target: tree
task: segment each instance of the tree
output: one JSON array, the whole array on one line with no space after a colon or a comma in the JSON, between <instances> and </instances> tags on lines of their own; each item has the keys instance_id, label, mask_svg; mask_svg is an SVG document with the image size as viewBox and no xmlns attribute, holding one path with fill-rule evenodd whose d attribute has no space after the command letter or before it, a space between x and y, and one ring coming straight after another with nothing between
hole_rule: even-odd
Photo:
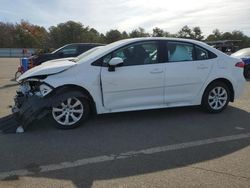
<instances>
[{"instance_id":1,"label":"tree","mask_svg":"<svg viewBox=\"0 0 250 188\"><path fill-rule=\"evenodd\" d=\"M215 29L212 34L209 35L206 40L209 41L227 40L238 40L239 49L240 48L245 48L250 46L250 38L247 36L243 34L243 32L235 30L236 31L228 32L224 32L226 33L221 32L217 29Z\"/></svg>"},{"instance_id":2,"label":"tree","mask_svg":"<svg viewBox=\"0 0 250 188\"><path fill-rule=\"evenodd\" d=\"M202 32L200 28L201 27L194 27L192 30L193 39L197 40L201 40L200 41L204 39L204 35L203 37Z\"/></svg>"},{"instance_id":3,"label":"tree","mask_svg":"<svg viewBox=\"0 0 250 188\"><path fill-rule=\"evenodd\" d=\"M129 38L129 37L126 31L123 31L122 34L122 38L124 39Z\"/></svg>"},{"instance_id":4,"label":"tree","mask_svg":"<svg viewBox=\"0 0 250 188\"><path fill-rule=\"evenodd\" d=\"M0 22L0 48L4 48L8 47L11 48L15 47L24 48L41 48L45 49L50 48L57 48L69 43L86 42L109 43L122 39L140 37L147 37L151 36L158 37L173 37L190 38L198 40L203 40L204 36L201 30L198 26L191 28L187 26L187 25L183 27L175 34L170 33L162 29L157 27L153 28L152 33L147 33L144 29L140 27L133 30L129 33L125 31L121 32L115 29L109 30L106 34L100 33L94 28L86 26L79 22L69 21L52 26L47 30L43 27L29 23L28 21L21 20L20 23L16 23L16 24ZM250 45L250 38L243 33L242 31L222 32L216 29L206 38L207 41L228 40L238 40L238 44L240 48L249 47Z\"/></svg>"},{"instance_id":5,"label":"tree","mask_svg":"<svg viewBox=\"0 0 250 188\"><path fill-rule=\"evenodd\" d=\"M192 28L193 29L189 28L186 24L186 26L182 27L180 31L177 31L179 32L175 35L180 38L185 38L199 40L203 40L204 38L203 34L202 36L202 32L200 28L200 27L197 26Z\"/></svg>"},{"instance_id":6,"label":"tree","mask_svg":"<svg viewBox=\"0 0 250 188\"><path fill-rule=\"evenodd\" d=\"M194 37L191 29L186 25L185 26L181 28L182 29L178 31L177 36L177 37L182 38L193 38Z\"/></svg>"},{"instance_id":7,"label":"tree","mask_svg":"<svg viewBox=\"0 0 250 188\"><path fill-rule=\"evenodd\" d=\"M87 40L84 37L83 33L87 31L86 30L88 31L88 28L83 28L83 25L80 23L72 21L68 21L68 22L58 24L57 26L53 26L49 28L50 36L51 41L54 47L59 47L64 45L68 43L84 42Z\"/></svg>"},{"instance_id":8,"label":"tree","mask_svg":"<svg viewBox=\"0 0 250 188\"><path fill-rule=\"evenodd\" d=\"M47 48L48 42L48 34L45 28L37 25L30 24L29 22L22 20L20 24L16 24L15 27L15 32L14 39L16 48L17 47L24 48L22 47L29 48L27 47L42 48Z\"/></svg>"},{"instance_id":9,"label":"tree","mask_svg":"<svg viewBox=\"0 0 250 188\"><path fill-rule=\"evenodd\" d=\"M165 35L164 31L161 29L157 27L156 26L153 30L153 32L152 36L155 37L164 37Z\"/></svg>"},{"instance_id":10,"label":"tree","mask_svg":"<svg viewBox=\"0 0 250 188\"><path fill-rule=\"evenodd\" d=\"M15 46L14 44L15 28L14 24L8 23L0 22L0 34L1 32L0 39L0 48L9 48Z\"/></svg>"},{"instance_id":11,"label":"tree","mask_svg":"<svg viewBox=\"0 0 250 188\"><path fill-rule=\"evenodd\" d=\"M122 33L121 35L120 31L116 30L111 30L107 32L106 35L106 41L107 43L111 43L116 41L122 39Z\"/></svg>"},{"instance_id":12,"label":"tree","mask_svg":"<svg viewBox=\"0 0 250 188\"><path fill-rule=\"evenodd\" d=\"M213 33L208 36L206 40L210 41L214 41L221 40L222 32L219 31L219 29L217 29L213 30Z\"/></svg>"},{"instance_id":13,"label":"tree","mask_svg":"<svg viewBox=\"0 0 250 188\"><path fill-rule=\"evenodd\" d=\"M145 29L144 29L140 27L137 29L132 30L132 31L129 35L130 38L144 37L148 37L151 35L145 32Z\"/></svg>"}]
</instances>

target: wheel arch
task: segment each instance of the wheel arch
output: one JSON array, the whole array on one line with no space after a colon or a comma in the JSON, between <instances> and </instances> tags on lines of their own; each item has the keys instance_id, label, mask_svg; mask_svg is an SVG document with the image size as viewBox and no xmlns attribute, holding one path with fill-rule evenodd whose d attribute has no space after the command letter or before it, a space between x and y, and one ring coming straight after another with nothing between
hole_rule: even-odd
<instances>
[{"instance_id":1,"label":"wheel arch","mask_svg":"<svg viewBox=\"0 0 250 188\"><path fill-rule=\"evenodd\" d=\"M83 94L83 98L84 97L89 101L91 112L95 114L97 113L96 105L94 100L92 96L88 90L87 89L77 85L72 84L68 84L66 85L61 86L54 88L54 90L48 95L53 95L57 93L72 91L78 91Z\"/></svg>"},{"instance_id":2,"label":"wheel arch","mask_svg":"<svg viewBox=\"0 0 250 188\"><path fill-rule=\"evenodd\" d=\"M230 98L229 101L232 102L234 101L234 98L235 94L233 86L231 82L232 81L227 80L229 79L223 78L218 78L213 80L206 86L206 87L204 91L202 97L202 101L204 96L204 95L208 87L212 84L216 82L222 82L226 84L228 86L230 94Z\"/></svg>"}]
</instances>

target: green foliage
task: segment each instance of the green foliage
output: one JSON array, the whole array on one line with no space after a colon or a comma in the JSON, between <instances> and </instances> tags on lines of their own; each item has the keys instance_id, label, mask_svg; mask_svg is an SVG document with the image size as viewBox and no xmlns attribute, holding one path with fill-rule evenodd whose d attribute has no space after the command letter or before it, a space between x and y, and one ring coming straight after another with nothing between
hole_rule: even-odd
<instances>
[{"instance_id":1,"label":"green foliage","mask_svg":"<svg viewBox=\"0 0 250 188\"><path fill-rule=\"evenodd\" d=\"M206 40L208 41L212 41L227 40L239 40L238 45L239 43L239 48L245 48L250 46L250 38L248 36L244 35L242 31L237 31L237 30L230 32L224 32L226 33L221 32L217 29L215 29L212 34L209 35Z\"/></svg>"},{"instance_id":2,"label":"green foliage","mask_svg":"<svg viewBox=\"0 0 250 188\"><path fill-rule=\"evenodd\" d=\"M153 33L152 36L155 37L164 37L164 30L161 29L157 27L153 29Z\"/></svg>"},{"instance_id":3,"label":"green foliage","mask_svg":"<svg viewBox=\"0 0 250 188\"><path fill-rule=\"evenodd\" d=\"M14 37L16 32L15 29L15 25L10 23L6 23L0 22L0 47L4 47L9 48L13 46L14 46Z\"/></svg>"},{"instance_id":4,"label":"green foliage","mask_svg":"<svg viewBox=\"0 0 250 188\"><path fill-rule=\"evenodd\" d=\"M100 34L93 28L85 27L80 23L72 21L68 21L68 22L58 24L57 26L53 26L49 28L49 34L51 43L54 48L56 48L64 45L69 43L94 42L99 42L100 40Z\"/></svg>"},{"instance_id":5,"label":"green foliage","mask_svg":"<svg viewBox=\"0 0 250 188\"><path fill-rule=\"evenodd\" d=\"M123 38L121 33L119 32L121 31L115 30L111 30L107 32L106 35L106 41L107 43L111 43L122 39Z\"/></svg>"},{"instance_id":6,"label":"green foliage","mask_svg":"<svg viewBox=\"0 0 250 188\"><path fill-rule=\"evenodd\" d=\"M116 29L112 29L108 31L104 34L98 32L96 29L85 26L81 22L68 21L51 27L47 30L43 27L35 25L23 20L21 22L16 24L0 22L0 48L12 48L16 47L20 48L24 48L28 47L44 49L54 48L54 49L69 43L83 43L87 42L92 43L110 43L119 40L128 38L147 37L153 36L154 37L171 37L188 38L198 40L214 41L221 40L240 40L239 44L240 48L249 47L250 45L250 39L248 36L244 35L242 31L224 32L224 33L216 29L205 39L199 26L191 28L186 25L179 30L176 34L172 34L162 29L157 27L153 28L152 33L147 33L144 29L140 27L133 30L129 33L125 31L121 32Z\"/></svg>"},{"instance_id":7,"label":"green foliage","mask_svg":"<svg viewBox=\"0 0 250 188\"><path fill-rule=\"evenodd\" d=\"M204 38L203 34L202 36L202 32L200 28L201 27L195 27L191 29L191 27L190 29L187 25L183 27L182 27L180 31L179 30L176 36L180 38L185 38L199 40L203 40Z\"/></svg>"},{"instance_id":8,"label":"green foliage","mask_svg":"<svg viewBox=\"0 0 250 188\"><path fill-rule=\"evenodd\" d=\"M144 29L140 27L139 28L134 30L130 33L129 34L129 38L133 38L144 37L149 37L150 35L150 34L145 32L145 29Z\"/></svg>"}]
</instances>

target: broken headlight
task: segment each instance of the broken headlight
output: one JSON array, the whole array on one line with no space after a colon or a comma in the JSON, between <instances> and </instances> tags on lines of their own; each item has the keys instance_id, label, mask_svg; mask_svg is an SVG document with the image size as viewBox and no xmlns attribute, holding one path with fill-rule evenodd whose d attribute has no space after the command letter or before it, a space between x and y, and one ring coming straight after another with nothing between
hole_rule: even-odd
<instances>
[{"instance_id":1,"label":"broken headlight","mask_svg":"<svg viewBox=\"0 0 250 188\"><path fill-rule=\"evenodd\" d=\"M40 97L43 97L50 93L53 89L52 87L47 84L46 83L35 80L27 80L27 81L21 84L19 90L20 91L25 95L36 95Z\"/></svg>"},{"instance_id":2,"label":"broken headlight","mask_svg":"<svg viewBox=\"0 0 250 188\"><path fill-rule=\"evenodd\" d=\"M28 82L26 82L21 85L20 86L18 91L22 92L24 94L28 94L30 92L31 88Z\"/></svg>"},{"instance_id":3,"label":"broken headlight","mask_svg":"<svg viewBox=\"0 0 250 188\"><path fill-rule=\"evenodd\" d=\"M52 88L46 84L42 83L39 87L40 92L43 97L50 93L52 90Z\"/></svg>"}]
</instances>

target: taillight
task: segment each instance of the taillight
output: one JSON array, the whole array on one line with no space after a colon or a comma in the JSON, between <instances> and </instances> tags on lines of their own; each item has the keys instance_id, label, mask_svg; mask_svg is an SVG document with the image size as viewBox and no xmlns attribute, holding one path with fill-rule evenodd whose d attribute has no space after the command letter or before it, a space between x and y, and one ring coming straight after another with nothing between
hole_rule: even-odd
<instances>
[{"instance_id":1,"label":"taillight","mask_svg":"<svg viewBox=\"0 0 250 188\"><path fill-rule=\"evenodd\" d=\"M235 66L235 67L244 68L245 64L242 60L241 62L236 63Z\"/></svg>"}]
</instances>

